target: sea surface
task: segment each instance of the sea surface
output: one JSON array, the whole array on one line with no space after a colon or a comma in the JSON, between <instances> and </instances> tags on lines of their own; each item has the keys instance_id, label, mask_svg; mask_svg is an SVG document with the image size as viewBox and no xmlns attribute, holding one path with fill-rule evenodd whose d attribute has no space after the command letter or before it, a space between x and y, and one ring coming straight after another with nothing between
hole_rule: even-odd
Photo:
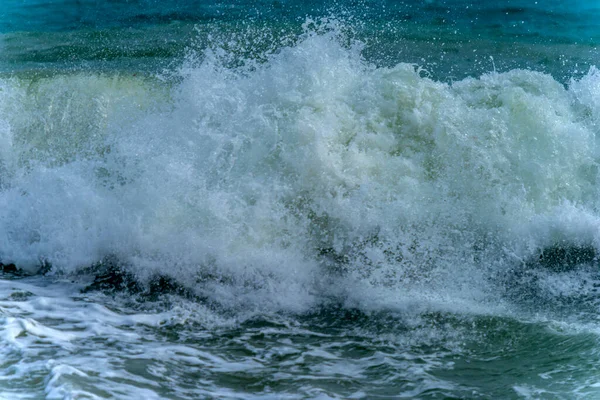
<instances>
[{"instance_id":1,"label":"sea surface","mask_svg":"<svg viewBox=\"0 0 600 400\"><path fill-rule=\"evenodd\" d=\"M600 69L600 5L597 1L323 0L1 0L0 13L0 399L600 399Z\"/></svg>"}]
</instances>

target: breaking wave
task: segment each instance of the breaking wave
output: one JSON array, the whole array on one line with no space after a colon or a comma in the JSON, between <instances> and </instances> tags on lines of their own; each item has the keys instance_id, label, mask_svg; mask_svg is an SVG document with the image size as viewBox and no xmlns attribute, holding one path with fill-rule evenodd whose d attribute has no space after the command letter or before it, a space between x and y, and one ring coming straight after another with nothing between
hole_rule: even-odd
<instances>
[{"instance_id":1,"label":"breaking wave","mask_svg":"<svg viewBox=\"0 0 600 400\"><path fill-rule=\"evenodd\" d=\"M335 24L326 29L307 28L300 38L255 62L227 65L228 52L219 48L191 54L173 76L85 73L0 79L0 260L35 274L43 264L51 265L51 273L75 273L111 259L142 283L160 275L214 302L227 306L301 311L332 297L362 307L422 303L446 307L466 303L476 307L494 304L506 293L507 275L521 277L530 269L553 271L551 259L571 267L594 264L600 245L599 169L600 73L596 68L564 85L547 74L519 69L448 83L429 79L427 71L409 63L387 68L374 66L361 57L362 43L348 39ZM587 255L570 263L570 254Z\"/></svg>"}]
</instances>

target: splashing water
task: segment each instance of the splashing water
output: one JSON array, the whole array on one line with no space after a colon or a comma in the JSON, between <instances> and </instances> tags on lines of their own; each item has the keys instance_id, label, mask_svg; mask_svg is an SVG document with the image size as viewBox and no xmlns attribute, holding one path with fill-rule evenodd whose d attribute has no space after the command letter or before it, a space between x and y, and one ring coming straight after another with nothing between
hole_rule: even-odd
<instances>
[{"instance_id":1,"label":"splashing water","mask_svg":"<svg viewBox=\"0 0 600 400\"><path fill-rule=\"evenodd\" d=\"M519 68L451 82L433 79L429 71L410 63L380 66L364 58L367 43L351 36L349 25L332 18L305 22L302 33L256 55L244 39L190 51L175 71L153 74L85 72L16 75L0 79L0 259L34 275L44 265L46 276L0 281L0 330L6 371L0 378L0 391L19 393L12 380L53 398L173 398L216 397L273 398L401 396L481 398L565 396L567 392L585 398L596 392L598 255L599 247L598 138L600 111L600 73L595 67L565 84L544 73ZM79 291L108 263L146 290L146 294ZM487 374L510 370L523 356L532 362L553 364L521 379L514 373L486 385ZM144 298L158 277L179 291ZM553 349L572 358L559 364ZM166 343L155 351L146 342ZM477 382L467 385L466 375L475 376Z\"/></svg>"}]
</instances>

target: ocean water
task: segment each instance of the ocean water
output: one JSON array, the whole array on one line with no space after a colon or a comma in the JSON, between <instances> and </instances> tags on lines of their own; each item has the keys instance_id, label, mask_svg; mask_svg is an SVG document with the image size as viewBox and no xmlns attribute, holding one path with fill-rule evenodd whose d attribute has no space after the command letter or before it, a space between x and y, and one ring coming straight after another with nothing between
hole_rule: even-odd
<instances>
[{"instance_id":1,"label":"ocean water","mask_svg":"<svg viewBox=\"0 0 600 400\"><path fill-rule=\"evenodd\" d=\"M312 1L4 0L0 6L0 359L0 399L600 399L600 55L600 7L594 1L525 1L473 2L461 0L398 1Z\"/></svg>"}]
</instances>

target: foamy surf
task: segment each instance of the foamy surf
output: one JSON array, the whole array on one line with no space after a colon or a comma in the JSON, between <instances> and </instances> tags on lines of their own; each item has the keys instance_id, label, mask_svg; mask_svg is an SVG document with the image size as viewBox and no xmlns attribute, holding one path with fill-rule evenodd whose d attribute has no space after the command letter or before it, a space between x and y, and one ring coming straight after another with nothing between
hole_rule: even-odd
<instances>
[{"instance_id":1,"label":"foamy surf","mask_svg":"<svg viewBox=\"0 0 600 400\"><path fill-rule=\"evenodd\" d=\"M364 58L366 43L352 36L343 21L308 19L301 34L257 54L242 40L223 43L218 38L206 50L191 50L178 67L158 74L82 71L16 75L0 79L0 262L32 276L1 280L0 331L6 367L0 390L13 398L271 398L454 397L467 398L592 396L596 391L597 304L598 270L598 133L600 72L595 68L564 83L545 73L520 68L452 81L434 79L427 69L406 62L384 67ZM491 370L507 380L488 380ZM531 361L515 368L515 358Z\"/></svg>"},{"instance_id":2,"label":"foamy surf","mask_svg":"<svg viewBox=\"0 0 600 400\"><path fill-rule=\"evenodd\" d=\"M197 61L194 55L181 71L179 80L167 82L125 75L69 75L27 80L4 80L2 164L6 171L1 196L1 259L34 273L43 261L51 264L54 272L71 273L113 256L142 279L161 273L186 284L202 282L205 276L220 276L227 285L249 293L278 291L310 298L317 279L343 269L340 279L355 278L374 286L417 285L427 276L425 287L457 277L456 285L464 285L463 273L475 280L473 289L480 288L490 272L514 267L516 261L536 257L546 247L561 244L596 247L597 240L597 100L592 88L599 82L596 69L565 87L546 74L522 70L489 74L449 84L428 79L426 72L408 63L380 69L361 59L359 42L349 48L341 44L336 30L320 34L308 30L294 47L285 47L252 69L224 69L212 51Z\"/></svg>"}]
</instances>

